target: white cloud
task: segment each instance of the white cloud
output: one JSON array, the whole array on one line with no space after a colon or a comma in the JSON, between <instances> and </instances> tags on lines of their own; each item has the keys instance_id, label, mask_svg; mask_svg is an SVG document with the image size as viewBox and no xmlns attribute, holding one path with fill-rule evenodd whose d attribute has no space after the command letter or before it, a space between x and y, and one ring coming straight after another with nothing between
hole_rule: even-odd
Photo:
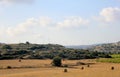
<instances>
[{"instance_id":1,"label":"white cloud","mask_svg":"<svg viewBox=\"0 0 120 77\"><path fill-rule=\"evenodd\" d=\"M78 16L71 16L73 17L68 17L64 19L60 20L50 19L52 18L46 17L34 18L30 18L23 22L15 26L12 26L8 28L7 29L8 25L7 27L2 30L1 28L1 25L0 28L0 37L3 39L0 39L8 42L17 42L21 41L25 40L23 41L27 40L31 42L41 42L39 43L48 42L53 42L54 44L54 40L52 39L57 39L55 42L61 41L62 40L57 38L61 37L65 37L65 41L66 40L70 39L68 37L70 36L66 37L66 33L64 36L64 34L62 35L64 29L65 27L65 31L67 27L68 30L75 27L75 28L79 28L80 30L80 28L86 26L84 27L89 27L85 25L88 25L90 21L86 19L84 19ZM53 30L54 28L56 30ZM61 33L58 33L59 31ZM60 30L57 29L59 28ZM52 27L53 29L51 29ZM2 31L1 33L1 29ZM58 37L57 35L58 34ZM56 37L53 37L54 36Z\"/></svg>"},{"instance_id":2,"label":"white cloud","mask_svg":"<svg viewBox=\"0 0 120 77\"><path fill-rule=\"evenodd\" d=\"M42 26L50 26L53 22L53 20L51 18L47 17L40 17L40 19L38 21L39 25Z\"/></svg>"},{"instance_id":3,"label":"white cloud","mask_svg":"<svg viewBox=\"0 0 120 77\"><path fill-rule=\"evenodd\" d=\"M58 22L57 25L57 27L61 28L68 27L77 27L81 26L86 25L89 23L89 20L82 19L81 17L73 16L74 17L69 17L62 21L63 22Z\"/></svg>"},{"instance_id":4,"label":"white cloud","mask_svg":"<svg viewBox=\"0 0 120 77\"><path fill-rule=\"evenodd\" d=\"M111 7L107 8L102 9L101 13L100 11L100 17L99 15L100 20L104 21L105 22L116 22L120 21L120 8L114 7L116 8Z\"/></svg>"},{"instance_id":5,"label":"white cloud","mask_svg":"<svg viewBox=\"0 0 120 77\"><path fill-rule=\"evenodd\" d=\"M39 17L41 18L36 19L38 18L30 18L28 19L24 22L17 25L15 26L17 27L8 27L6 30L6 34L8 34L10 36L18 36L26 33L30 31L31 30L32 32L33 29L37 29L42 27L46 28L52 25L50 24L53 24L52 21L53 20L48 17Z\"/></svg>"},{"instance_id":6,"label":"white cloud","mask_svg":"<svg viewBox=\"0 0 120 77\"><path fill-rule=\"evenodd\" d=\"M19 24L15 27L9 27L6 32L7 32L8 35L13 36L21 34L27 32L27 31L29 28L37 25L37 20L33 18L31 18L26 21L26 22Z\"/></svg>"},{"instance_id":7,"label":"white cloud","mask_svg":"<svg viewBox=\"0 0 120 77\"><path fill-rule=\"evenodd\" d=\"M6 35L7 36L14 37L22 35L26 35L27 37L28 33L30 36L29 32L33 32L34 35L34 31L36 31L35 34L35 35L38 34L37 37L39 35L39 31L37 31L35 30L39 30L40 28L47 29L51 28L50 29L52 28L53 29L57 29L60 28L58 29L73 27L77 27L85 25L86 25L90 22L87 20L85 20L80 17L72 16L74 17L69 17L65 19L62 20L64 21L57 21L50 19L52 18L46 17L34 18L30 18L26 20L26 21L15 26L13 26L6 28L4 32L1 33L0 31L0 34L5 33ZM40 34L41 36L41 33Z\"/></svg>"}]
</instances>

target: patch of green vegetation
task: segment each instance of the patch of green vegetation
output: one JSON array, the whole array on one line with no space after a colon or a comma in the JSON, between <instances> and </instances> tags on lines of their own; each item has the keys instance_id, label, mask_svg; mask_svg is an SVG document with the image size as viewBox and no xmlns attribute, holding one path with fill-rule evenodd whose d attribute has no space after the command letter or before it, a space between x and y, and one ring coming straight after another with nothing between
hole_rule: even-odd
<instances>
[{"instance_id":1,"label":"patch of green vegetation","mask_svg":"<svg viewBox=\"0 0 120 77\"><path fill-rule=\"evenodd\" d=\"M95 60L98 62L102 62L115 63L120 63L120 58L102 58Z\"/></svg>"},{"instance_id":2,"label":"patch of green vegetation","mask_svg":"<svg viewBox=\"0 0 120 77\"><path fill-rule=\"evenodd\" d=\"M120 58L120 54L112 54L111 57L114 58Z\"/></svg>"}]
</instances>

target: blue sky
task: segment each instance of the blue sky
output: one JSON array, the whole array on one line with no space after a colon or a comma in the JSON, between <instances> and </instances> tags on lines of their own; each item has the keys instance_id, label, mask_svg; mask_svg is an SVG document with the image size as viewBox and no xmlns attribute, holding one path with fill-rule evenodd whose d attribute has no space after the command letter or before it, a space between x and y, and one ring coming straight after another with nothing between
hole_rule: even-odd
<instances>
[{"instance_id":1,"label":"blue sky","mask_svg":"<svg viewBox=\"0 0 120 77\"><path fill-rule=\"evenodd\" d=\"M119 33L120 27L120 0L83 0L85 1L79 0L0 0L0 42L9 43L15 43L24 42L28 41L32 43L40 43L38 44L44 43L42 44L50 43L66 45L83 45L100 43L115 42L120 41L120 31Z\"/></svg>"}]
</instances>

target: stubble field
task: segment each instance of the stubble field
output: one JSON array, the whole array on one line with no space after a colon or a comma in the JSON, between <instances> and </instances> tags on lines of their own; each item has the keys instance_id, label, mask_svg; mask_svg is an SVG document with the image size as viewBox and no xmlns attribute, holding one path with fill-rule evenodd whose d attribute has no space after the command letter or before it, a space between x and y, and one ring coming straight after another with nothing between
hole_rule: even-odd
<instances>
[{"instance_id":1,"label":"stubble field","mask_svg":"<svg viewBox=\"0 0 120 77\"><path fill-rule=\"evenodd\" d=\"M96 62L93 60L66 60L61 63L66 64L68 65L68 67L52 67L51 64L52 61L50 60L23 60L20 62L17 60L0 60L0 77L120 77L120 64L114 63L100 63ZM89 67L86 65L77 65L75 64L80 62L84 62L83 63L88 64L91 66ZM65 68L69 71L68 72L64 72L64 70ZM111 67L114 67L114 70L111 70ZM84 68L82 71L81 67L85 67ZM13 68L8 68L8 66L12 67Z\"/></svg>"}]
</instances>

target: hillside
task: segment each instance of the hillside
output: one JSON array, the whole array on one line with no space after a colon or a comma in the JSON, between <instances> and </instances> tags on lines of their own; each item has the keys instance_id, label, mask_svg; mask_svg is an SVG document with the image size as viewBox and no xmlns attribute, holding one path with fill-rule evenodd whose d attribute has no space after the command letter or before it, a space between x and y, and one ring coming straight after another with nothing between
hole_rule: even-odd
<instances>
[{"instance_id":1,"label":"hillside","mask_svg":"<svg viewBox=\"0 0 120 77\"><path fill-rule=\"evenodd\" d=\"M109 52L116 53L120 53L120 41L115 43L110 43L97 45L91 48L88 49L92 51L105 52Z\"/></svg>"},{"instance_id":2,"label":"hillside","mask_svg":"<svg viewBox=\"0 0 120 77\"><path fill-rule=\"evenodd\" d=\"M60 50L65 49L65 47L61 45L55 44L32 44L28 42L24 43L14 44L3 44L5 43L1 44L0 45L0 59L7 59L22 58L36 58L34 57L39 58L43 58L39 56L39 57L36 56L42 54L42 52L46 52L45 53L49 52L53 52L57 50L59 51Z\"/></svg>"},{"instance_id":3,"label":"hillside","mask_svg":"<svg viewBox=\"0 0 120 77\"><path fill-rule=\"evenodd\" d=\"M86 45L79 45L73 46L75 45L71 46L66 46L67 48L80 49L86 49L90 51L94 51L103 52L109 52L116 53L120 53L120 40L119 42L113 43L108 43L100 44Z\"/></svg>"},{"instance_id":4,"label":"hillside","mask_svg":"<svg viewBox=\"0 0 120 77\"><path fill-rule=\"evenodd\" d=\"M92 52L88 50L79 49L65 48L64 46L56 44L32 44L28 42L24 43L14 44L0 44L0 59L52 59L56 56L60 56L61 58L72 59L72 60L75 59L88 59L102 57L109 57L109 55L105 53Z\"/></svg>"}]
</instances>

